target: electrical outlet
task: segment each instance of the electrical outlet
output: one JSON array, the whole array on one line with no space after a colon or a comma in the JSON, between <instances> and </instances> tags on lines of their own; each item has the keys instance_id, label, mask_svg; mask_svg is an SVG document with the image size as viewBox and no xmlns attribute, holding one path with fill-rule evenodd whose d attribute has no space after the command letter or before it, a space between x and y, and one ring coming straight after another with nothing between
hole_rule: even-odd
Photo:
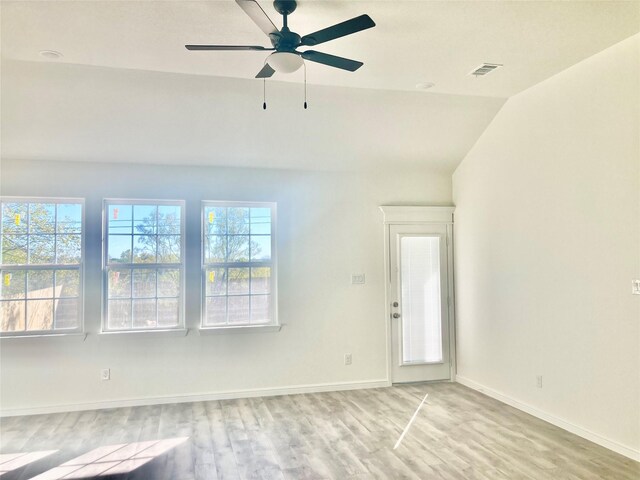
<instances>
[{"instance_id":1,"label":"electrical outlet","mask_svg":"<svg viewBox=\"0 0 640 480\"><path fill-rule=\"evenodd\" d=\"M352 363L352 354L350 353L348 353L344 355L344 364L347 365L351 365Z\"/></svg>"},{"instance_id":2,"label":"electrical outlet","mask_svg":"<svg viewBox=\"0 0 640 480\"><path fill-rule=\"evenodd\" d=\"M632 280L632 294L639 295L640 295L640 279L636 279Z\"/></svg>"},{"instance_id":3,"label":"electrical outlet","mask_svg":"<svg viewBox=\"0 0 640 480\"><path fill-rule=\"evenodd\" d=\"M542 375L538 375L536 378L537 384L537 388L542 388L543 384L542 383L543 378Z\"/></svg>"},{"instance_id":4,"label":"electrical outlet","mask_svg":"<svg viewBox=\"0 0 640 480\"><path fill-rule=\"evenodd\" d=\"M108 368L106 368L101 370L101 380L106 381L106 380L110 380L110 369Z\"/></svg>"}]
</instances>

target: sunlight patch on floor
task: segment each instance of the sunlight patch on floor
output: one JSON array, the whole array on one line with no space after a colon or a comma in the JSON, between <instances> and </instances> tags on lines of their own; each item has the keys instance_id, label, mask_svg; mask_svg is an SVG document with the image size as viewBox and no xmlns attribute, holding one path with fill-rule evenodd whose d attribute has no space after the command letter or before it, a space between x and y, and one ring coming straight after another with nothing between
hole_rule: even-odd
<instances>
[{"instance_id":1,"label":"sunlight patch on floor","mask_svg":"<svg viewBox=\"0 0 640 480\"><path fill-rule=\"evenodd\" d=\"M95 449L66 462L35 477L31 480L83 479L118 474L123 474L131 472L186 441L190 437L180 437L168 439L104 446Z\"/></svg>"},{"instance_id":2,"label":"sunlight patch on floor","mask_svg":"<svg viewBox=\"0 0 640 480\"><path fill-rule=\"evenodd\" d=\"M56 450L51 450L47 451L28 452L18 453L0 454L0 478L9 472L16 470L41 459L58 451Z\"/></svg>"}]
</instances>

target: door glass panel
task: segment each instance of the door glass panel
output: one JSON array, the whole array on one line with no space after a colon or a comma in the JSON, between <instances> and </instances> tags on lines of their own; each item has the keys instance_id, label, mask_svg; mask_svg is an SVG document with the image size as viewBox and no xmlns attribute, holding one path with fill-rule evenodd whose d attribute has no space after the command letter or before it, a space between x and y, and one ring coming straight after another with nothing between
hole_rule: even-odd
<instances>
[{"instance_id":1,"label":"door glass panel","mask_svg":"<svg viewBox=\"0 0 640 480\"><path fill-rule=\"evenodd\" d=\"M400 241L400 263L402 330L402 364L442 362L443 358L442 349L441 311L440 236L401 236Z\"/></svg>"}]
</instances>

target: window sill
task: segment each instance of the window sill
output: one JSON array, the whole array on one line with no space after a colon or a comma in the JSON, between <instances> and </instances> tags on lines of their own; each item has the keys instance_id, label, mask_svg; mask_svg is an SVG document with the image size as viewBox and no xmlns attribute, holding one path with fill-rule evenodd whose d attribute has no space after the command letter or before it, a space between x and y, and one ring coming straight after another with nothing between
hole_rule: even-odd
<instances>
[{"instance_id":1,"label":"window sill","mask_svg":"<svg viewBox=\"0 0 640 480\"><path fill-rule=\"evenodd\" d=\"M208 335L231 334L235 334L260 333L279 332L285 324L280 324L278 325L259 325L237 326L211 327L200 327L198 331L198 335Z\"/></svg>"},{"instance_id":2,"label":"window sill","mask_svg":"<svg viewBox=\"0 0 640 480\"><path fill-rule=\"evenodd\" d=\"M75 332L71 333L39 333L19 335L1 335L0 339L9 339L42 338L65 338L70 339L79 340L84 342L87 336L87 333L81 332Z\"/></svg>"},{"instance_id":3,"label":"window sill","mask_svg":"<svg viewBox=\"0 0 640 480\"><path fill-rule=\"evenodd\" d=\"M190 329L167 329L165 330L135 330L113 331L103 331L98 334L99 338L107 338L111 337L116 338L121 338L124 336L135 336L147 338L168 337L183 337L188 335Z\"/></svg>"}]
</instances>

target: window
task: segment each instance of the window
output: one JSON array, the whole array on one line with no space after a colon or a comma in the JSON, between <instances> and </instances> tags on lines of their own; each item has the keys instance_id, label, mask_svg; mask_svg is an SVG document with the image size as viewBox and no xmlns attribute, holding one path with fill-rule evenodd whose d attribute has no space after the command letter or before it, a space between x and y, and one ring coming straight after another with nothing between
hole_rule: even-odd
<instances>
[{"instance_id":1,"label":"window","mask_svg":"<svg viewBox=\"0 0 640 480\"><path fill-rule=\"evenodd\" d=\"M203 290L204 294L202 327L222 327L277 324L275 288L276 284L275 265L275 203L249 203L203 202Z\"/></svg>"},{"instance_id":2,"label":"window","mask_svg":"<svg viewBox=\"0 0 640 480\"><path fill-rule=\"evenodd\" d=\"M184 328L183 302L184 268L184 201L105 200L104 209L104 279L105 297L103 319L103 331L162 330Z\"/></svg>"},{"instance_id":3,"label":"window","mask_svg":"<svg viewBox=\"0 0 640 480\"><path fill-rule=\"evenodd\" d=\"M82 331L83 224L83 199L30 199L5 197L0 200L2 215L0 226L0 333L4 336L65 333Z\"/></svg>"}]
</instances>

